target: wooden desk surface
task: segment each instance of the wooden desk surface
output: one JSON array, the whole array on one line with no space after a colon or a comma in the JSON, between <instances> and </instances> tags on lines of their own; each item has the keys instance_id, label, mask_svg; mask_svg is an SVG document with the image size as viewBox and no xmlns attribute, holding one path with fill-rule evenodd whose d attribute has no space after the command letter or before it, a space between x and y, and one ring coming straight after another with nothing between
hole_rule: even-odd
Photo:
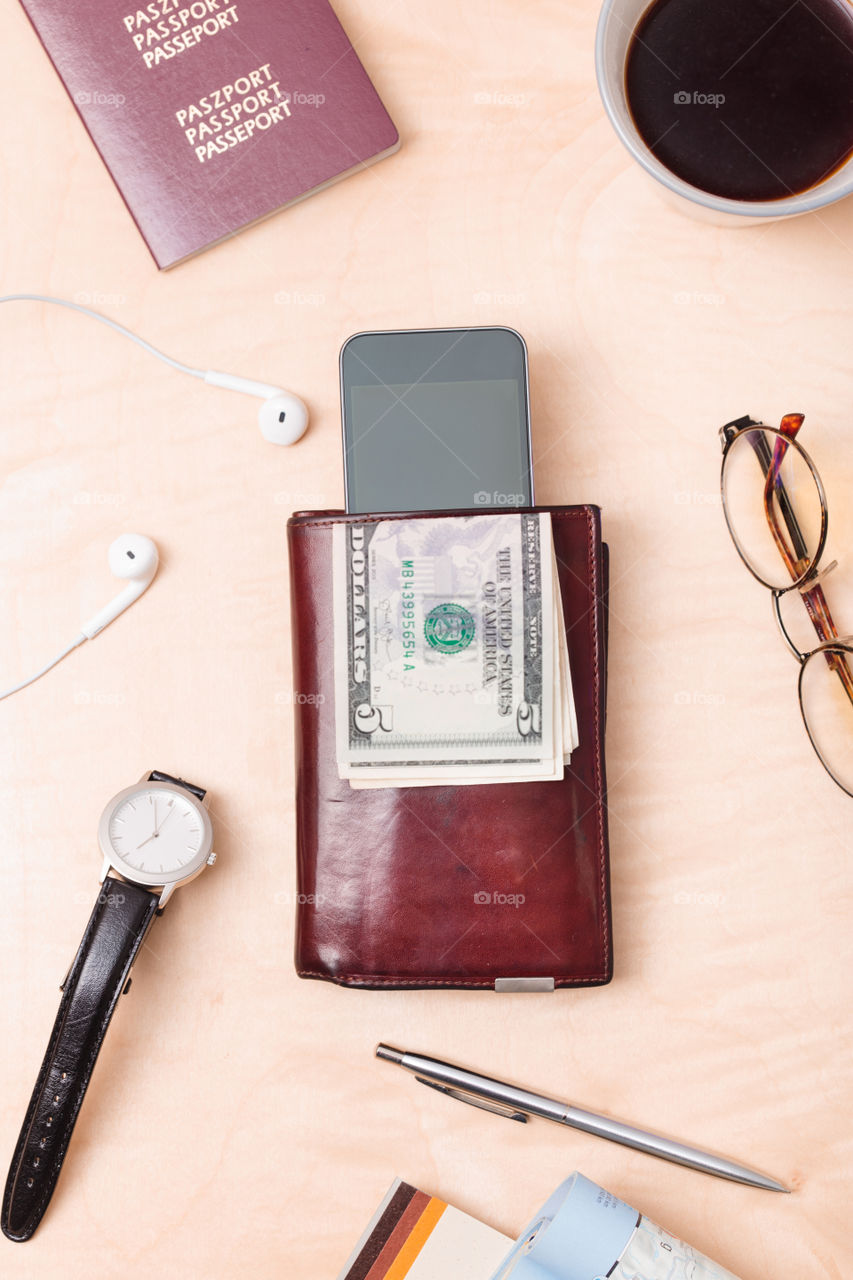
<instances>
[{"instance_id":1,"label":"wooden desk surface","mask_svg":"<svg viewBox=\"0 0 853 1280\"><path fill-rule=\"evenodd\" d=\"M747 411L771 421L792 408L808 413L803 439L825 476L831 508L832 601L843 628L853 632L853 371L850 353L852 201L798 221L748 230L717 230L673 211L625 154L602 113L593 77L594 0L339 3L337 9L404 137L401 153L166 275L158 274L21 10L10 5L0 54L4 136L0 147L2 292L38 289L91 303L181 359L291 386L311 404L311 433L292 451L266 446L255 425L255 402L200 386L84 319L35 305L0 308L3 419L0 510L0 683L6 685L44 662L114 590L105 550L117 532L139 530L158 540L163 566L149 594L100 637L1 708L0 1151L5 1171L59 1000L57 986L77 945L98 885L97 821L105 801L151 766L179 772L211 788L220 862L176 898L158 924L104 1048L49 1217L28 1246L0 1242L3 1277L270 1277L333 1280L394 1173L515 1234L561 1179L577 1167L748 1280L837 1280L851 1271L853 872L849 801L819 768L798 718L795 665L776 635L766 594L746 574L729 543L718 501L719 423ZM341 503L337 350L357 329L491 323L515 325L529 342L538 493L542 501L601 503L613 564L608 743L617 978L609 988L554 996L356 993L296 980L291 961L294 886L291 687L284 527L290 510ZM380 1037L487 1069L740 1158L787 1180L797 1192L784 1198L720 1182L540 1122L525 1129L436 1098L371 1055Z\"/></svg>"}]
</instances>

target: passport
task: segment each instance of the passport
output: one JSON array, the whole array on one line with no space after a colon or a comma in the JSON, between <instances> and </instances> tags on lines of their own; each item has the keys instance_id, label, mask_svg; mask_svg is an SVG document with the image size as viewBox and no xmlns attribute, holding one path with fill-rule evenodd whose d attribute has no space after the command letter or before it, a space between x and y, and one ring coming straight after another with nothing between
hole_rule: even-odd
<instances>
[{"instance_id":1,"label":"passport","mask_svg":"<svg viewBox=\"0 0 853 1280\"><path fill-rule=\"evenodd\" d=\"M327 0L194 0L20 0L159 268L167 269L277 211L396 151L399 134Z\"/></svg>"}]
</instances>

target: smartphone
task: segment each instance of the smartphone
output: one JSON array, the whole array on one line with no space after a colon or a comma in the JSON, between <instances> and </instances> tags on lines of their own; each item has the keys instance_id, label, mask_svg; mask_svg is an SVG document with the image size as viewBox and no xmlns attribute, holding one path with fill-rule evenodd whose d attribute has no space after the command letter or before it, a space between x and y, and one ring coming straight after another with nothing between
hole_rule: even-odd
<instances>
[{"instance_id":1,"label":"smartphone","mask_svg":"<svg viewBox=\"0 0 853 1280\"><path fill-rule=\"evenodd\" d=\"M516 331L505 327L466 328L364 332L350 337L341 349L340 365L346 510L353 513L465 509L480 507L525 507L533 504L527 356L524 340Z\"/></svg>"}]
</instances>

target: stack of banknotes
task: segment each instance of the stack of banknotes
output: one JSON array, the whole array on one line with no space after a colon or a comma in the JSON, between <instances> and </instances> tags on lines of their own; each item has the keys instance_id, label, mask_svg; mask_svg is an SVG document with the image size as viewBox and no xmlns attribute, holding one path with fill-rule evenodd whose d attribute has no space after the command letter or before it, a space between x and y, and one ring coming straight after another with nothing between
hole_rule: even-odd
<instances>
[{"instance_id":1,"label":"stack of banknotes","mask_svg":"<svg viewBox=\"0 0 853 1280\"><path fill-rule=\"evenodd\" d=\"M355 787L399 787L478 784L560 779L579 738L549 513L514 512L338 524L333 527L333 580L336 750L339 773Z\"/></svg>"}]
</instances>

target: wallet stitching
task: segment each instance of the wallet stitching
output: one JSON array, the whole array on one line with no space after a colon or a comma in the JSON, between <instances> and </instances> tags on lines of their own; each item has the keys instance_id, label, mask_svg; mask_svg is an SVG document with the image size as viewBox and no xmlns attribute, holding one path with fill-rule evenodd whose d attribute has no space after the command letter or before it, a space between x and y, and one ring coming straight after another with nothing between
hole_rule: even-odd
<instances>
[{"instance_id":1,"label":"wallet stitching","mask_svg":"<svg viewBox=\"0 0 853 1280\"><path fill-rule=\"evenodd\" d=\"M595 737L594 768L596 795L598 800L596 816L599 834L599 884L603 931L603 957L605 974L610 969L610 928L606 879L607 865L604 834L604 812L605 800L601 767L600 684L598 630L598 577L594 554L593 525L592 514L587 512L588 561L590 581L593 597L593 604L590 610L591 616L590 635L592 647L596 690L594 705Z\"/></svg>"},{"instance_id":2,"label":"wallet stitching","mask_svg":"<svg viewBox=\"0 0 853 1280\"><path fill-rule=\"evenodd\" d=\"M372 974L361 974L344 971L334 976L325 970L315 970L300 968L296 971L300 977L314 977L335 982L339 984L343 981L379 987L390 986L405 986L415 989L427 986L471 986L491 990L495 979L488 977L466 979L445 977L429 978L416 977L381 978ZM595 973L572 979L555 978L555 986L577 986L594 981L606 981L608 976L606 970L600 973Z\"/></svg>"},{"instance_id":3,"label":"wallet stitching","mask_svg":"<svg viewBox=\"0 0 853 1280\"><path fill-rule=\"evenodd\" d=\"M330 527L338 524L361 523L380 523L384 521L401 521L413 519L411 513L371 513L365 514L341 513L338 517L306 520L291 518L289 522L290 530L295 533L308 528ZM543 508L540 513L550 514L552 519L582 519L587 521L588 531L591 520L591 514L587 508L579 510L558 510ZM434 512L413 518L461 518L458 512L440 513ZM462 516L470 515L487 514L483 512L465 512ZM521 514L516 509L515 513L511 510L502 514ZM538 510L533 508L534 513ZM488 514L499 514L494 512Z\"/></svg>"},{"instance_id":4,"label":"wallet stitching","mask_svg":"<svg viewBox=\"0 0 853 1280\"><path fill-rule=\"evenodd\" d=\"M588 507L581 510L548 510L552 520L585 520L587 532L587 550L590 587L593 598L589 628L596 688L594 704L595 744L593 767L596 787L599 865L599 903L601 912L603 940L603 972L576 979L555 979L555 985L576 986L586 982L607 981L610 975L610 924L607 889L607 861L604 836L604 810L605 800L602 785L600 720L600 672L598 654L598 581L594 553L594 521L592 512ZM407 986L411 987L444 986L492 988L492 979L486 977L469 979L406 977L380 979L374 976L343 971L334 977L326 971L300 969L296 970L302 977L315 977L339 983L346 982L379 986ZM328 527L354 522L347 518L347 513L330 518L289 521L289 530L293 535L303 529ZM401 521L413 518L409 514L370 513L356 516L363 523L379 523L383 521ZM446 518L451 518L457 513L450 513Z\"/></svg>"}]
</instances>

